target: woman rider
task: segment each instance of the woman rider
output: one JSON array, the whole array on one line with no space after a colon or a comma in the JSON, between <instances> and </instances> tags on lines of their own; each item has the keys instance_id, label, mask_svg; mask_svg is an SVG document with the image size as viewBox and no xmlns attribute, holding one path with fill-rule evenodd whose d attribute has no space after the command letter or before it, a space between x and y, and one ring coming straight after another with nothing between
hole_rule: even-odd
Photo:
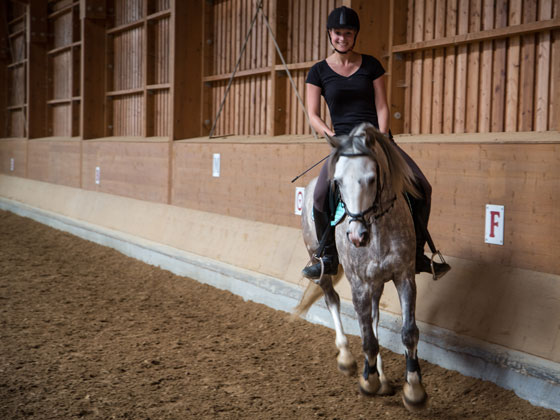
<instances>
[{"instance_id":1,"label":"woman rider","mask_svg":"<svg viewBox=\"0 0 560 420\"><path fill-rule=\"evenodd\" d=\"M327 18L327 31L334 53L324 60L315 64L309 71L306 82L306 91L309 117L312 126L319 134L332 136L348 134L357 125L363 122L370 122L382 132L390 135L389 126L389 110L386 97L384 70L380 62L372 56L358 53L353 50L360 27L358 15L353 9L343 6L333 10ZM336 275L338 268L338 255L336 249L334 229L329 229L329 197L328 162L322 168L314 192L314 220L319 241L327 230L323 259L325 274ZM409 156L397 146L398 149L414 172L416 184L423 196L420 200L410 197L416 234L416 272L432 272L429 258L423 254L431 203L431 187L423 173ZM334 133L320 117L320 96L325 98L334 128ZM302 273L306 278L317 279L321 276L321 262L305 268ZM433 263L436 279L442 276L451 268L446 263Z\"/></svg>"}]
</instances>

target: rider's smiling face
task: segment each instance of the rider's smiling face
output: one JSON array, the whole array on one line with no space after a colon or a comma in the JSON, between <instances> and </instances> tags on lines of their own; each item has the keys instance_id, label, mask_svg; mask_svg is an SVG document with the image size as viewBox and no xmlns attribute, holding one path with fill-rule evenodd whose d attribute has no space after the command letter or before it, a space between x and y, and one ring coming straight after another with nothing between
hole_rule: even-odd
<instances>
[{"instance_id":1,"label":"rider's smiling face","mask_svg":"<svg viewBox=\"0 0 560 420\"><path fill-rule=\"evenodd\" d=\"M339 51L344 52L352 49L354 42L356 34L356 30L352 29L335 29L330 29L330 35L333 46Z\"/></svg>"}]
</instances>

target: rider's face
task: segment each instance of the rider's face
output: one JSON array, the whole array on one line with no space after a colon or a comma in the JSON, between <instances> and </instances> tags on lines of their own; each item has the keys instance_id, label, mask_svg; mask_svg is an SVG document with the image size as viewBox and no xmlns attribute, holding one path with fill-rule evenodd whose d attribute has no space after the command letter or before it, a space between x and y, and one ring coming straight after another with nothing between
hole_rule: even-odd
<instances>
[{"instance_id":1,"label":"rider's face","mask_svg":"<svg viewBox=\"0 0 560 420\"><path fill-rule=\"evenodd\" d=\"M353 46L356 34L356 31L353 29L331 29L330 34L332 43L336 50L343 52L350 50Z\"/></svg>"}]
</instances>

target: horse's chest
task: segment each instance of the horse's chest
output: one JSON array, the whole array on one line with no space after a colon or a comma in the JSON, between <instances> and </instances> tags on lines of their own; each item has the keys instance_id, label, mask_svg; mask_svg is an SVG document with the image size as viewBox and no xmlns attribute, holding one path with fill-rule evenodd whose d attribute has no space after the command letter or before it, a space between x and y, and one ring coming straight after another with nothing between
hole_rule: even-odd
<instances>
[{"instance_id":1,"label":"horse's chest","mask_svg":"<svg viewBox=\"0 0 560 420\"><path fill-rule=\"evenodd\" d=\"M360 252L360 250L355 250L357 255L349 255L348 258L343 258L343 263L344 269L347 274L351 273L352 275L362 279L383 278L391 279L395 271L400 264L400 257L397 253L389 251L387 252L368 252Z\"/></svg>"}]
</instances>

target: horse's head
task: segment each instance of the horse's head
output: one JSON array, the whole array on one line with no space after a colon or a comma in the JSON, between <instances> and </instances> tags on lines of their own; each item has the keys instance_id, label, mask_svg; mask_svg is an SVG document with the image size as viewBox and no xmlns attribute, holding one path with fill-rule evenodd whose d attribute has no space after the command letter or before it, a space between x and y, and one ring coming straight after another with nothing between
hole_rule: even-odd
<instances>
[{"instance_id":1,"label":"horse's head","mask_svg":"<svg viewBox=\"0 0 560 420\"><path fill-rule=\"evenodd\" d=\"M348 239L357 247L366 245L369 239L371 224L390 210L394 203L397 194L401 194L404 190L417 194L412 182L413 176L410 169L402 157L387 137L370 124L363 123L354 128L349 136L331 137L326 137L334 150L330 162L329 172L331 181L337 185L349 220L347 234Z\"/></svg>"}]
</instances>

